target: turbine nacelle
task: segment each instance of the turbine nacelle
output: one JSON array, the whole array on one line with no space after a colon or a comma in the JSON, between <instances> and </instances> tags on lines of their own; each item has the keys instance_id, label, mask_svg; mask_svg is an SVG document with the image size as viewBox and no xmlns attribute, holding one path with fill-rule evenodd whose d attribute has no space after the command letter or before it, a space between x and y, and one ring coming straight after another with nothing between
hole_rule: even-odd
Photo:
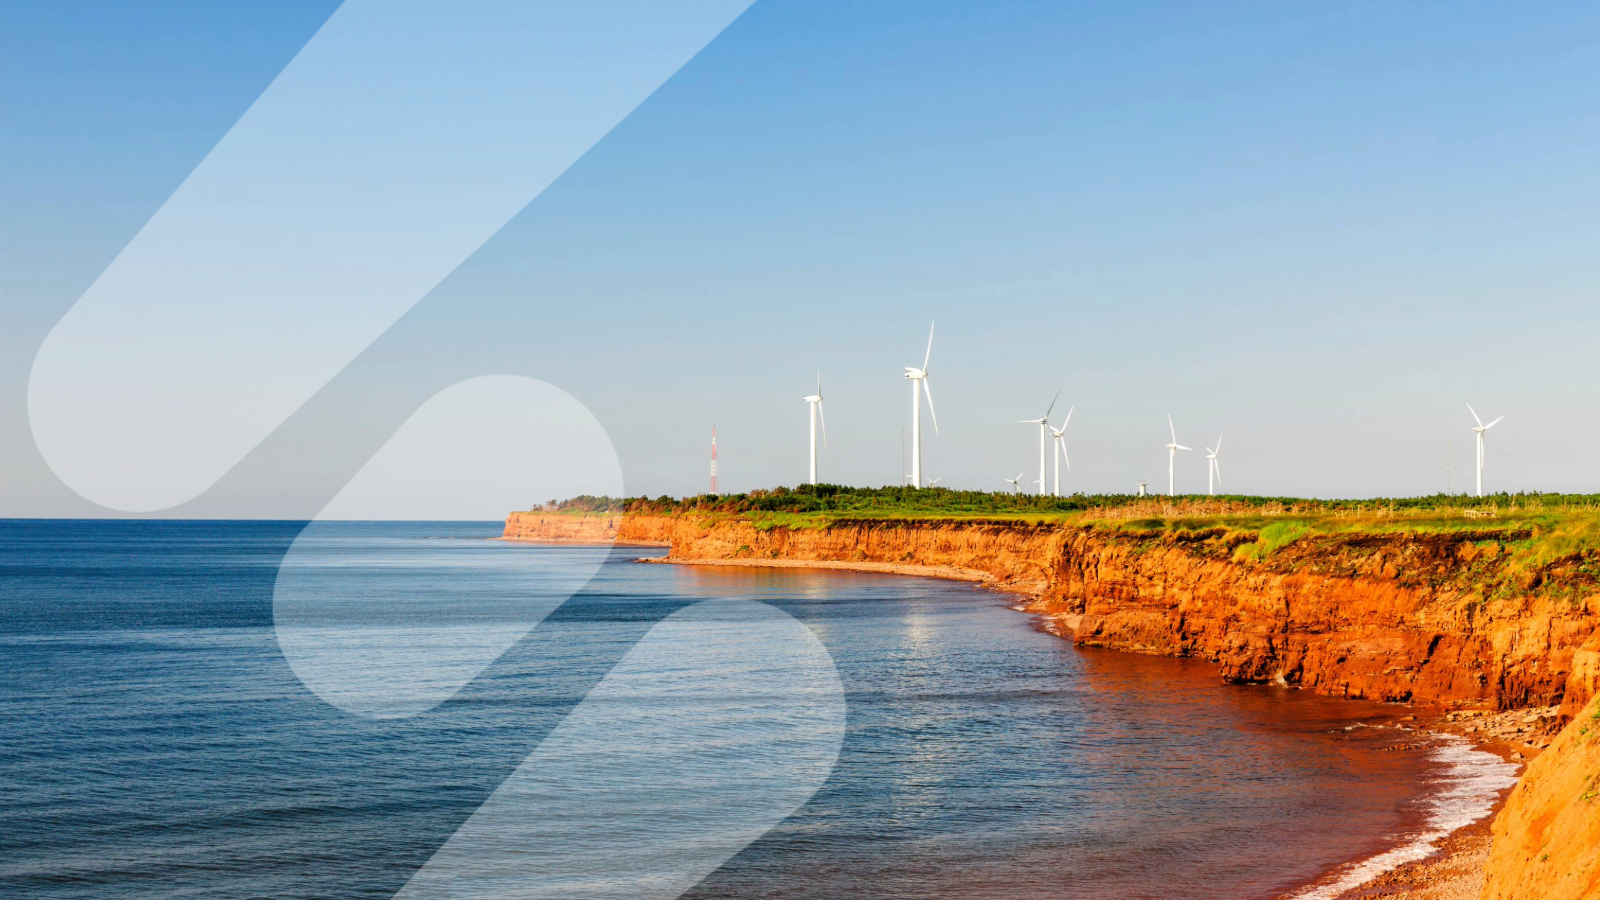
<instances>
[{"instance_id":1,"label":"turbine nacelle","mask_svg":"<svg viewBox=\"0 0 1600 900\"><path fill-rule=\"evenodd\" d=\"M1070 409L1064 420L1062 425L1059 429L1052 426L1048 426L1053 436L1059 438L1063 437L1076 406L1068 408Z\"/></svg>"}]
</instances>

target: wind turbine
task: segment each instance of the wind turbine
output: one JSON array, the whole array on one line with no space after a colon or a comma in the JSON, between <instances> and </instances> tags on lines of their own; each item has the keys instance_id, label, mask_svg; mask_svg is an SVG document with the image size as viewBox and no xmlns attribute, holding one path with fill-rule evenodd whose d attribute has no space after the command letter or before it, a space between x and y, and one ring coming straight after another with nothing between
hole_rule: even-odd
<instances>
[{"instance_id":1,"label":"wind turbine","mask_svg":"<svg viewBox=\"0 0 1600 900\"><path fill-rule=\"evenodd\" d=\"M1012 484L1018 493L1020 493L1020 481L1024 473L1019 472L1019 475L1014 478L1009 478L1003 479L1008 483Z\"/></svg>"},{"instance_id":2,"label":"wind turbine","mask_svg":"<svg viewBox=\"0 0 1600 900\"><path fill-rule=\"evenodd\" d=\"M820 387L820 372L818 372L816 393L801 399L809 405L810 411L810 454L809 477L810 483L815 486L818 482L817 465L817 428L819 415L822 419L822 430L824 446L826 446L826 437L825 416L822 409L823 398Z\"/></svg>"},{"instance_id":3,"label":"wind turbine","mask_svg":"<svg viewBox=\"0 0 1600 900\"><path fill-rule=\"evenodd\" d=\"M1043 417L1030 420L1019 420L1019 424L1037 424L1040 430L1039 459L1039 478L1037 482L1040 486L1040 494L1042 497L1046 489L1045 475L1046 465L1045 461L1048 423L1048 418L1053 409L1054 404L1058 399L1062 388L1058 388L1057 392Z\"/></svg>"},{"instance_id":4,"label":"wind turbine","mask_svg":"<svg viewBox=\"0 0 1600 900\"><path fill-rule=\"evenodd\" d=\"M912 466L911 481L912 486L918 488L922 487L921 472L921 436L920 417L921 397L923 393L927 392L929 408L936 434L938 430L936 415L931 397L931 391L928 383L929 367L934 323L930 323L930 333L924 363L922 368L904 367L904 377L912 381L913 387L913 405L911 462Z\"/></svg>"},{"instance_id":5,"label":"wind turbine","mask_svg":"<svg viewBox=\"0 0 1600 900\"><path fill-rule=\"evenodd\" d=\"M929 487L935 486L940 481L942 477L938 478L931 478L928 483Z\"/></svg>"},{"instance_id":6,"label":"wind turbine","mask_svg":"<svg viewBox=\"0 0 1600 900\"><path fill-rule=\"evenodd\" d=\"M1209 462L1208 467L1208 496L1215 496L1212 484L1213 476L1217 485L1221 485L1220 466L1218 459L1222 442L1222 436L1220 435L1215 448L1208 448L1207 458Z\"/></svg>"},{"instance_id":7,"label":"wind turbine","mask_svg":"<svg viewBox=\"0 0 1600 900\"><path fill-rule=\"evenodd\" d=\"M1172 442L1165 445L1169 452L1169 497L1175 496L1174 467L1176 452L1180 450L1188 451L1192 449L1177 443L1175 433L1175 428L1169 413L1169 429L1172 435Z\"/></svg>"},{"instance_id":8,"label":"wind turbine","mask_svg":"<svg viewBox=\"0 0 1600 900\"><path fill-rule=\"evenodd\" d=\"M1071 416L1075 407L1069 407L1069 411L1060 429L1051 426L1050 429L1056 449L1059 453L1052 454L1055 461L1055 485L1054 496L1061 497L1061 486L1060 469L1062 460L1066 459L1068 471L1070 472L1070 459L1067 454L1064 435Z\"/></svg>"},{"instance_id":9,"label":"wind turbine","mask_svg":"<svg viewBox=\"0 0 1600 900\"><path fill-rule=\"evenodd\" d=\"M1469 410L1478 424L1472 429L1476 434L1477 462L1477 496L1481 498L1483 494L1483 474L1485 455L1484 432L1505 418L1502 416L1485 425L1468 403L1467 405Z\"/></svg>"}]
</instances>

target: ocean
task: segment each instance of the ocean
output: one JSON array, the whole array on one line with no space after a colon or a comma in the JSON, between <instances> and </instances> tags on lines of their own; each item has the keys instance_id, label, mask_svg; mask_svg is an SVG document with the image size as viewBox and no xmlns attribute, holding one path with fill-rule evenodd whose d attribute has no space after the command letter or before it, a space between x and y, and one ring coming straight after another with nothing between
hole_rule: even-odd
<instances>
[{"instance_id":1,"label":"ocean","mask_svg":"<svg viewBox=\"0 0 1600 900\"><path fill-rule=\"evenodd\" d=\"M847 572L637 564L663 550L532 545L496 541L500 523L325 523L303 533L303 523L12 520L0 523L0 896L8 898L350 898L406 896L685 896L695 898L1264 898L1321 895L1425 849L1442 829L1481 813L1508 776L1493 757L1407 730L1404 708L1328 698L1277 686L1222 684L1210 663L1079 649L1046 632L1008 596L960 582Z\"/></svg>"}]
</instances>

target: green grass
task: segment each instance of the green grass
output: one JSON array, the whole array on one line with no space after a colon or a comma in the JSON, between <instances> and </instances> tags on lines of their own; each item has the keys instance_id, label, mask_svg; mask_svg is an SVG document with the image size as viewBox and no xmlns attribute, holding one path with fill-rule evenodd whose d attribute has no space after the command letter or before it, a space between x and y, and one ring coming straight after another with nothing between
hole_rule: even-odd
<instances>
[{"instance_id":1,"label":"green grass","mask_svg":"<svg viewBox=\"0 0 1600 900\"><path fill-rule=\"evenodd\" d=\"M971 517L1052 520L1116 518L1119 511L1136 510L1147 521L1152 511L1163 510L1160 520L1206 518L1203 508L1226 509L1221 517L1233 522L1257 516L1276 521L1284 515L1350 517L1368 522L1390 518L1419 528L1430 521L1443 528L1462 527L1578 510L1600 511L1600 495L1503 494L1480 498L1451 495L1360 500L1311 500L1290 497L1224 496L1138 497L1130 494L1098 495L1076 494L1059 498L1032 494L907 487L858 488L826 484L753 491L741 494L620 498L585 496L542 504L537 510L586 514L627 512L665 514L689 511L816 513L847 514L852 517ZM1494 519L1467 519L1469 513L1494 513ZM1573 535L1575 543L1587 545L1593 534Z\"/></svg>"},{"instance_id":2,"label":"green grass","mask_svg":"<svg viewBox=\"0 0 1600 900\"><path fill-rule=\"evenodd\" d=\"M545 504L538 511L572 515L620 514L692 515L703 528L741 518L763 531L819 529L841 522L983 523L1009 526L1090 528L1146 551L1170 545L1219 559L1289 571L1307 565L1325 568L1331 558L1353 567L1363 559L1394 567L1400 580L1453 585L1484 600L1534 591L1577 599L1600 588L1600 495L1504 494L1483 498L1448 496L1362 500L1312 500L1282 497L1138 497L1131 495L1075 495L1059 498L1025 494L897 487L865 488L819 485L726 495L644 498L579 497ZM1419 552L1428 564L1426 572L1411 564Z\"/></svg>"},{"instance_id":3,"label":"green grass","mask_svg":"<svg viewBox=\"0 0 1600 900\"><path fill-rule=\"evenodd\" d=\"M1275 521L1262 525L1257 532L1255 541L1242 544L1235 550L1233 558L1237 561L1254 561L1269 557L1278 550L1294 542L1312 531L1312 526L1306 520L1290 520Z\"/></svg>"}]
</instances>

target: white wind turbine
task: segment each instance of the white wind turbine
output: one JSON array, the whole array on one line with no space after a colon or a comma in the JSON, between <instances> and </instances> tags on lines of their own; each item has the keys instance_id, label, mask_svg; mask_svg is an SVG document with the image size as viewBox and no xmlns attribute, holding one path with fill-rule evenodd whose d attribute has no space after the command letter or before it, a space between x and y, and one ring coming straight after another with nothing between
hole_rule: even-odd
<instances>
[{"instance_id":1,"label":"white wind turbine","mask_svg":"<svg viewBox=\"0 0 1600 900\"><path fill-rule=\"evenodd\" d=\"M1008 483L1012 484L1015 490L1020 494L1020 481L1022 478L1024 473L1020 472L1015 478L1009 478L1003 479Z\"/></svg>"},{"instance_id":2,"label":"white wind turbine","mask_svg":"<svg viewBox=\"0 0 1600 900\"><path fill-rule=\"evenodd\" d=\"M809 479L811 485L818 484L817 449L817 430L819 415L822 419L822 431L824 446L826 446L826 438L825 415L822 410L823 398L820 387L820 372L818 372L816 393L801 399L809 405L810 418Z\"/></svg>"},{"instance_id":3,"label":"white wind turbine","mask_svg":"<svg viewBox=\"0 0 1600 900\"><path fill-rule=\"evenodd\" d=\"M1468 403L1467 405L1469 410L1478 424L1473 430L1476 434L1477 464L1477 497L1483 497L1483 474L1485 454L1484 432L1505 418L1502 416L1485 425Z\"/></svg>"},{"instance_id":4,"label":"white wind turbine","mask_svg":"<svg viewBox=\"0 0 1600 900\"><path fill-rule=\"evenodd\" d=\"M1169 452L1169 497L1175 496L1175 490L1174 467L1176 452L1180 450L1188 451L1192 449L1177 443L1175 433L1175 428L1169 413L1169 429L1172 435L1172 442L1165 445Z\"/></svg>"},{"instance_id":5,"label":"white wind turbine","mask_svg":"<svg viewBox=\"0 0 1600 900\"><path fill-rule=\"evenodd\" d=\"M1069 407L1069 411L1060 429L1051 426L1050 430L1057 453L1053 455L1055 462L1055 485L1054 496L1061 497L1061 479L1060 475L1062 459L1066 460L1068 470L1070 473L1070 459L1067 453L1064 435L1071 416L1075 407Z\"/></svg>"},{"instance_id":6,"label":"white wind turbine","mask_svg":"<svg viewBox=\"0 0 1600 900\"><path fill-rule=\"evenodd\" d=\"M1046 451L1048 423L1048 418L1053 409L1054 404L1058 399L1062 388L1058 388L1057 394L1053 398L1044 416L1038 419L1026 420L1019 420L1020 424L1037 424L1040 430L1039 459L1039 478L1037 482L1040 486L1040 495L1044 495L1046 488L1045 476L1046 472Z\"/></svg>"},{"instance_id":7,"label":"white wind turbine","mask_svg":"<svg viewBox=\"0 0 1600 900\"><path fill-rule=\"evenodd\" d=\"M1215 448L1207 448L1208 470L1208 496L1214 496L1214 491L1212 483L1214 477L1216 485L1221 486L1220 465L1218 459L1222 442L1222 436L1220 435Z\"/></svg>"},{"instance_id":8,"label":"white wind turbine","mask_svg":"<svg viewBox=\"0 0 1600 900\"><path fill-rule=\"evenodd\" d=\"M921 470L921 444L920 411L922 393L927 392L929 408L936 434L938 433L937 420L928 383L928 372L933 334L933 323L931 323L927 349L924 364L921 368L905 367L903 376L913 382L913 404L911 460L912 468L910 484L917 488L922 487Z\"/></svg>"}]
</instances>

